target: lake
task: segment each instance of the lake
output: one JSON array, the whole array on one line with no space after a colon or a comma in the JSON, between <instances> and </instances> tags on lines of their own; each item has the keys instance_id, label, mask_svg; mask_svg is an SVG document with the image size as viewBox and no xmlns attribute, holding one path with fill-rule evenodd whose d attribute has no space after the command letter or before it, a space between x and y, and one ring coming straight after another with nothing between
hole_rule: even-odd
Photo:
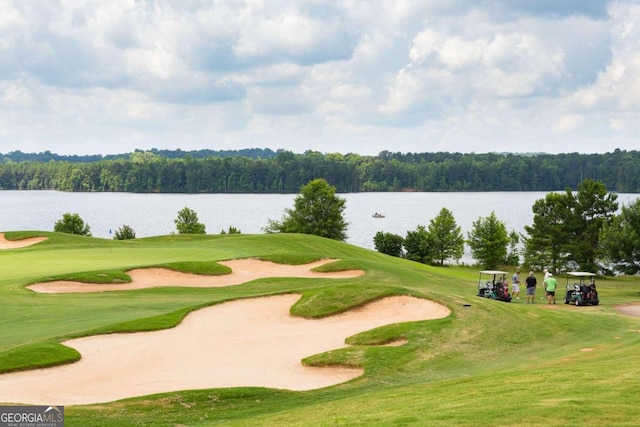
<instances>
[{"instance_id":1,"label":"lake","mask_svg":"<svg viewBox=\"0 0 640 427\"><path fill-rule=\"evenodd\" d=\"M181 208L188 207L196 212L200 222L205 223L207 234L217 234L231 226L238 228L244 234L260 234L270 219L281 220L285 209L292 208L295 194L176 194L98 193L75 193L51 191L0 191L0 231L38 230L53 231L54 224L65 213L77 213L91 228L94 237L111 238L113 232L125 224L133 228L138 238L169 234L176 231L174 220ZM494 212L498 218L506 224L508 230L524 231L524 226L531 224L533 219L532 206L535 200L545 198L546 192L448 192L444 193L410 192L391 193L347 193L338 195L346 200L345 218L349 222L347 243L374 250L373 237L379 230L404 236L419 225L427 226L443 207L448 208L453 214L465 237L473 222ZM619 194L618 200L621 205L635 200L640 194ZM386 218L372 218L374 212L382 213ZM467 253L462 261L470 260Z\"/></svg>"}]
</instances>

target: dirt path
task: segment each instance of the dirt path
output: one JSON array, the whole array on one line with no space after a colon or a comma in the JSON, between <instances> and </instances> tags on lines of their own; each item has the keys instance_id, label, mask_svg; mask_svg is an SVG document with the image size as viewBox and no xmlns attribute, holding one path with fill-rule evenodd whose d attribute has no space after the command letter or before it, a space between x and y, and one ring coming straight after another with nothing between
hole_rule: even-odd
<instances>
[{"instance_id":1,"label":"dirt path","mask_svg":"<svg viewBox=\"0 0 640 427\"><path fill-rule=\"evenodd\" d=\"M620 313L633 316L640 316L640 304L629 304L625 305L617 306L616 308Z\"/></svg>"}]
</instances>

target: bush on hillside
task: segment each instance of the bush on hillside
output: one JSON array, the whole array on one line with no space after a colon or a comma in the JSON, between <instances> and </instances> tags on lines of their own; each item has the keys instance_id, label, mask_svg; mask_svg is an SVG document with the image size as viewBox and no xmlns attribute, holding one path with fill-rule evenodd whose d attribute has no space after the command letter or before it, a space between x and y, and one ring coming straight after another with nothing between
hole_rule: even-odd
<instances>
[{"instance_id":1,"label":"bush on hillside","mask_svg":"<svg viewBox=\"0 0 640 427\"><path fill-rule=\"evenodd\" d=\"M62 219L57 221L54 225L54 231L57 232L80 235L91 236L90 228L89 224L85 224L81 217L76 213L64 213Z\"/></svg>"},{"instance_id":2,"label":"bush on hillside","mask_svg":"<svg viewBox=\"0 0 640 427\"><path fill-rule=\"evenodd\" d=\"M118 229L115 233L113 239L116 240L123 240L134 239L136 238L136 234L134 230L129 226L128 225L124 225Z\"/></svg>"}]
</instances>

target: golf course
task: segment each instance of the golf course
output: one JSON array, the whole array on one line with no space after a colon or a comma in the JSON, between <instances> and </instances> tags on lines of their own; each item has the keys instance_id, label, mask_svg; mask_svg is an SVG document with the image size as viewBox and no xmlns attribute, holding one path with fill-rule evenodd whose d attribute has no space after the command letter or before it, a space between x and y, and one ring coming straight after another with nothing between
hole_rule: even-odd
<instances>
[{"instance_id":1,"label":"golf course","mask_svg":"<svg viewBox=\"0 0 640 427\"><path fill-rule=\"evenodd\" d=\"M558 273L558 305L547 305L539 285L535 304L524 305L524 298L507 303L477 297L478 268L465 266L432 267L326 238L301 234L170 235L126 240L115 240L43 231L6 231L0 235L0 405L65 405L65 426L333 426L337 425L424 426L637 426L640 419L640 313L640 277L598 277L599 306L562 305L567 277ZM543 272L535 272L540 284Z\"/></svg>"}]
</instances>

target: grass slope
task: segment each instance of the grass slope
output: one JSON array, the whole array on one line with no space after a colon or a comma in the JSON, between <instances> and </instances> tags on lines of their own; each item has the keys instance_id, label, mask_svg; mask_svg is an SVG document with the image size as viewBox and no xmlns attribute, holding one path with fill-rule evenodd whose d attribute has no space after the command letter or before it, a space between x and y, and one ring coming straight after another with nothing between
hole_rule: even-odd
<instances>
[{"instance_id":1,"label":"grass slope","mask_svg":"<svg viewBox=\"0 0 640 427\"><path fill-rule=\"evenodd\" d=\"M634 278L601 279L598 284L602 303L596 307L531 305L495 302L475 297L477 272L467 268L435 268L387 256L342 243L307 235L166 236L126 241L116 241L43 232L7 233L7 239L46 235L49 240L27 248L0 251L0 299L0 372L73 362L78 353L56 343L64 339L97 333L159 329L176 325L188 311L232 299L289 292L302 293L302 299L291 309L296 316L319 317L342 311L386 295L405 294L431 299L447 305L453 312L447 319L391 325L349 337L351 347L308 357L304 363L319 365L335 364L364 366L366 375L344 384L313 391L297 392L259 388L241 388L188 391L129 399L112 403L65 408L67 426L250 425L488 425L636 425L640 415L637 393L640 386L640 318L622 316L612 307L616 304L640 301L640 282ZM162 266L205 274L225 274L214 261L253 256L281 263L301 264L325 257L342 259L322 269L364 269L366 275L352 279L263 279L239 286L207 289L165 288L103 293L50 295L33 293L23 288L29 283L63 277L95 281L126 281L126 270L139 267ZM401 347L376 346L400 338L409 340Z\"/></svg>"}]
</instances>

